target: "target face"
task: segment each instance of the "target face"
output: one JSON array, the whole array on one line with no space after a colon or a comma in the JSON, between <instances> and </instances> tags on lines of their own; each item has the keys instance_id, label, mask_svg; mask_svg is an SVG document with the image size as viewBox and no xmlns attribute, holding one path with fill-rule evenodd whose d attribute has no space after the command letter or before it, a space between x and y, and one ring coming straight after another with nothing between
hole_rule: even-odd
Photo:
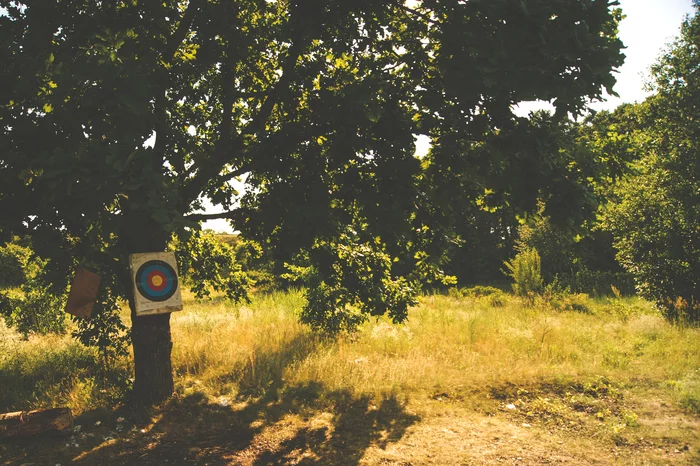
<instances>
[{"instance_id":1,"label":"target face","mask_svg":"<svg viewBox=\"0 0 700 466\"><path fill-rule=\"evenodd\" d=\"M144 315L164 313L182 310L182 302L179 285L175 258L173 253L146 253L144 254L134 254L130 256L130 261L134 286L134 295L137 315Z\"/></svg>"},{"instance_id":2,"label":"target face","mask_svg":"<svg viewBox=\"0 0 700 466\"><path fill-rule=\"evenodd\" d=\"M178 288L178 279L175 270L166 262L159 260L153 260L145 263L140 266L136 273L135 281L138 292L147 299L151 301L160 302L166 301L172 297Z\"/></svg>"}]
</instances>

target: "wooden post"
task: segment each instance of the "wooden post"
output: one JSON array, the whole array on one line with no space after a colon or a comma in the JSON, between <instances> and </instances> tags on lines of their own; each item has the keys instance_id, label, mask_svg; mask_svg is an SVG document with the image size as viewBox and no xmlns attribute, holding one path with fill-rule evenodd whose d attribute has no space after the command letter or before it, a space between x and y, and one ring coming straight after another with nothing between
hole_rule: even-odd
<instances>
[{"instance_id":1,"label":"wooden post","mask_svg":"<svg viewBox=\"0 0 700 466\"><path fill-rule=\"evenodd\" d=\"M0 438L29 436L47 433L53 434L70 433L73 427L73 419L72 414L69 408L56 408L54 409L16 412L12 413L0 414Z\"/></svg>"}]
</instances>

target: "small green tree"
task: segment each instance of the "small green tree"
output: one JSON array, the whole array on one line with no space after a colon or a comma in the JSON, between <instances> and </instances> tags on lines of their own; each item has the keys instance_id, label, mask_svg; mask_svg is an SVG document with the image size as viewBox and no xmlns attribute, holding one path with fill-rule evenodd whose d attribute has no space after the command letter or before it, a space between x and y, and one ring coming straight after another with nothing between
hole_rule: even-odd
<instances>
[{"instance_id":1,"label":"small green tree","mask_svg":"<svg viewBox=\"0 0 700 466\"><path fill-rule=\"evenodd\" d=\"M63 309L63 299L52 293L46 281L46 275L44 269L46 261L35 254L27 241L15 238L4 246L0 247L0 315L8 326L13 327L26 337L31 333L63 333L66 328L66 321Z\"/></svg>"},{"instance_id":2,"label":"small green tree","mask_svg":"<svg viewBox=\"0 0 700 466\"><path fill-rule=\"evenodd\" d=\"M512 287L514 292L517 296L529 297L531 299L542 291L543 283L541 275L541 261L540 256L536 249L532 248L528 248L520 252L511 260L504 263L507 269L506 274L514 280Z\"/></svg>"},{"instance_id":3,"label":"small green tree","mask_svg":"<svg viewBox=\"0 0 700 466\"><path fill-rule=\"evenodd\" d=\"M20 245L10 242L5 245L0 247L0 289L18 287L26 282L26 268L31 256L31 250Z\"/></svg>"}]
</instances>

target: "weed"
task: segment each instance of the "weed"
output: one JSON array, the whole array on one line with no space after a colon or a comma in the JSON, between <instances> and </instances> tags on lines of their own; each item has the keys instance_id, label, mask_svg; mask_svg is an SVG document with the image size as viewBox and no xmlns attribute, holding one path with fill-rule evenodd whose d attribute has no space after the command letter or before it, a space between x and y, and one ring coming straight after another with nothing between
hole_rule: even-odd
<instances>
[{"instance_id":1,"label":"weed","mask_svg":"<svg viewBox=\"0 0 700 466\"><path fill-rule=\"evenodd\" d=\"M505 305L506 301L505 295L502 293L498 293L496 294L492 294L488 296L488 304L492 307L502 307Z\"/></svg>"},{"instance_id":2,"label":"weed","mask_svg":"<svg viewBox=\"0 0 700 466\"><path fill-rule=\"evenodd\" d=\"M481 297L485 297L493 295L500 295L504 292L498 288L490 286L485 286L479 285L473 287L460 289L461 295L465 297L474 297L478 298Z\"/></svg>"},{"instance_id":3,"label":"weed","mask_svg":"<svg viewBox=\"0 0 700 466\"><path fill-rule=\"evenodd\" d=\"M504 263L507 271L503 272L514 280L513 287L513 291L517 296L526 297L531 304L534 302L534 297L542 291L543 283L541 276L541 264L540 257L536 249L532 248L523 250L519 253L511 260Z\"/></svg>"},{"instance_id":4,"label":"weed","mask_svg":"<svg viewBox=\"0 0 700 466\"><path fill-rule=\"evenodd\" d=\"M680 380L670 382L669 384L674 390L674 396L678 405L688 412L695 414L700 414L700 368L694 371L689 373Z\"/></svg>"}]
</instances>

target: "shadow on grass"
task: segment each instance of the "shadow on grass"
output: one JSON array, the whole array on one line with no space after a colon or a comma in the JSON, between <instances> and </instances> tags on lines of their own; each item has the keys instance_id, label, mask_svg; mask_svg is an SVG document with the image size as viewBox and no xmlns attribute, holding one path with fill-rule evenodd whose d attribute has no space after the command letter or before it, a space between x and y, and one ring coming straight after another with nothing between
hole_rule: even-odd
<instances>
[{"instance_id":1,"label":"shadow on grass","mask_svg":"<svg viewBox=\"0 0 700 466\"><path fill-rule=\"evenodd\" d=\"M291 385L285 383L283 375L287 367L306 358L315 351L318 342L310 342L308 336L299 336L278 352L258 352L248 365L232 369L231 377L247 395L228 406L212 402L201 392L177 397L148 414L132 412L127 407L114 412L88 412L76 419L76 424L87 427L70 439L48 439L40 444L18 444L6 450L7 457L0 465L30 464L125 465L201 464L206 465L241 464L258 465L294 463L308 465L334 464L357 465L371 446L383 449L402 438L410 426L419 421L418 417L406 412L404 403L392 395L355 394L347 390L331 390L316 382ZM121 416L128 420L116 424ZM113 432L118 424L121 432ZM4 450L0 443L0 458ZM99 418L101 426L94 427Z\"/></svg>"},{"instance_id":2,"label":"shadow on grass","mask_svg":"<svg viewBox=\"0 0 700 466\"><path fill-rule=\"evenodd\" d=\"M98 403L113 404L119 401L128 390L130 373L129 367L123 364L108 368L102 367L95 352L76 343L65 348L49 349L41 351L19 352L0 362L0 413L52 407L63 406L71 402L80 406L93 406Z\"/></svg>"}]
</instances>

